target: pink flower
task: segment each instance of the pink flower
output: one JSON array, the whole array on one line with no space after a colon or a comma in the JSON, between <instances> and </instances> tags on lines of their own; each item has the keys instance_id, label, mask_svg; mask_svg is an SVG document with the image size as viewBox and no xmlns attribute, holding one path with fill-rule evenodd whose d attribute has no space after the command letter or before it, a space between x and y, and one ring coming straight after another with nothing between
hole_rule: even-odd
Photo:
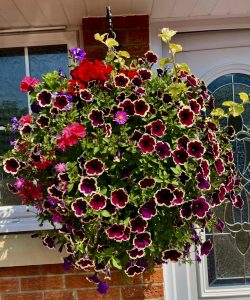
<instances>
[{"instance_id":1,"label":"pink flower","mask_svg":"<svg viewBox=\"0 0 250 300\"><path fill-rule=\"evenodd\" d=\"M66 147L70 147L77 144L79 138L83 138L85 137L87 133L86 131L86 127L81 125L77 123L74 123L64 128L59 137L57 140L57 146L64 151L65 151Z\"/></svg>"},{"instance_id":2,"label":"pink flower","mask_svg":"<svg viewBox=\"0 0 250 300\"><path fill-rule=\"evenodd\" d=\"M21 117L19 121L19 125L22 126L27 123L30 124L31 122L31 115L27 114L27 115Z\"/></svg>"},{"instance_id":3,"label":"pink flower","mask_svg":"<svg viewBox=\"0 0 250 300\"><path fill-rule=\"evenodd\" d=\"M24 77L22 81L21 80L20 88L23 93L25 93L29 91L33 90L33 89L40 81L38 79L30 77Z\"/></svg>"},{"instance_id":4,"label":"pink flower","mask_svg":"<svg viewBox=\"0 0 250 300\"><path fill-rule=\"evenodd\" d=\"M127 116L126 112L122 111L118 111L115 116L115 121L119 124L124 124L127 120Z\"/></svg>"}]
</instances>

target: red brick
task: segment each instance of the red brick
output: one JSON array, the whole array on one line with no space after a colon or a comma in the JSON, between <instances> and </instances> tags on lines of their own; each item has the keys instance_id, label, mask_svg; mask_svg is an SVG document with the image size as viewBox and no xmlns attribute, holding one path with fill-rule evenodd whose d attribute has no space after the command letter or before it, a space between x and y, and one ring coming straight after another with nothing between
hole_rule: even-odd
<instances>
[{"instance_id":1,"label":"red brick","mask_svg":"<svg viewBox=\"0 0 250 300\"><path fill-rule=\"evenodd\" d=\"M109 288L108 292L104 295L102 296L95 290L97 289L89 289L81 290L83 291L78 290L77 294L78 296L78 300L85 300L89 299L100 300L120 300L120 292L119 288Z\"/></svg>"},{"instance_id":2,"label":"red brick","mask_svg":"<svg viewBox=\"0 0 250 300\"><path fill-rule=\"evenodd\" d=\"M24 276L37 275L39 272L39 266L21 266L19 267L6 267L0 268L0 277L9 277Z\"/></svg>"},{"instance_id":3,"label":"red brick","mask_svg":"<svg viewBox=\"0 0 250 300\"><path fill-rule=\"evenodd\" d=\"M5 300L43 300L43 294L41 293L20 293L18 294L6 294L1 296L2 298L0 299Z\"/></svg>"},{"instance_id":4,"label":"red brick","mask_svg":"<svg viewBox=\"0 0 250 300\"><path fill-rule=\"evenodd\" d=\"M61 276L49 276L47 277L40 277L34 278L36 277L30 278L21 278L21 290L23 291L40 290L59 289L63 288L63 277Z\"/></svg>"},{"instance_id":5,"label":"red brick","mask_svg":"<svg viewBox=\"0 0 250 300\"><path fill-rule=\"evenodd\" d=\"M91 17L89 18L83 18L82 21L83 30L100 30L100 29L104 30L108 30L108 22L106 18L104 17Z\"/></svg>"},{"instance_id":6,"label":"red brick","mask_svg":"<svg viewBox=\"0 0 250 300\"><path fill-rule=\"evenodd\" d=\"M54 264L52 265L43 265L39 266L39 271L41 275L47 275L60 274L64 274L65 272L65 271L62 264Z\"/></svg>"},{"instance_id":7,"label":"red brick","mask_svg":"<svg viewBox=\"0 0 250 300\"><path fill-rule=\"evenodd\" d=\"M140 300L152 298L160 299L164 299L163 286L161 285L151 285L147 286L127 287L123 287L122 290L122 294L123 300Z\"/></svg>"},{"instance_id":8,"label":"red brick","mask_svg":"<svg viewBox=\"0 0 250 300\"><path fill-rule=\"evenodd\" d=\"M1 279L0 282L0 292L13 292L18 290L18 281L14 279Z\"/></svg>"},{"instance_id":9,"label":"red brick","mask_svg":"<svg viewBox=\"0 0 250 300\"><path fill-rule=\"evenodd\" d=\"M107 48L104 46L98 46L94 47L84 47L84 51L85 50L87 54L86 58L90 60L96 60L101 59L101 60L105 58L107 52Z\"/></svg>"},{"instance_id":10,"label":"red brick","mask_svg":"<svg viewBox=\"0 0 250 300\"><path fill-rule=\"evenodd\" d=\"M65 275L65 284L66 288L94 288L95 286L95 284L88 281L86 278L87 275Z\"/></svg>"},{"instance_id":11,"label":"red brick","mask_svg":"<svg viewBox=\"0 0 250 300\"><path fill-rule=\"evenodd\" d=\"M128 39L128 43L133 43L138 44L142 43L143 44L149 44L149 30L148 28L144 29L140 28L141 29L132 29L127 32Z\"/></svg>"},{"instance_id":12,"label":"red brick","mask_svg":"<svg viewBox=\"0 0 250 300\"><path fill-rule=\"evenodd\" d=\"M140 27L148 28L149 26L149 17L146 15L137 15L135 16L124 16L126 17L121 16L117 16L113 17L112 22L113 20L113 26L114 30L120 28L118 29L125 28L142 28Z\"/></svg>"},{"instance_id":13,"label":"red brick","mask_svg":"<svg viewBox=\"0 0 250 300\"><path fill-rule=\"evenodd\" d=\"M71 291L56 291L54 292L45 292L44 296L44 300L70 300L74 299L73 296L73 292Z\"/></svg>"},{"instance_id":14,"label":"red brick","mask_svg":"<svg viewBox=\"0 0 250 300\"><path fill-rule=\"evenodd\" d=\"M159 268L160 269L154 269L153 271L149 271L144 273L143 278L144 283L162 283L163 281L163 270Z\"/></svg>"},{"instance_id":15,"label":"red brick","mask_svg":"<svg viewBox=\"0 0 250 300\"><path fill-rule=\"evenodd\" d=\"M142 276L138 275L131 278L128 277L123 273L116 271L115 271L111 273L111 280L107 280L108 285L111 286L119 286L130 285L141 284L142 282ZM100 278L101 280L105 280L101 275Z\"/></svg>"}]
</instances>

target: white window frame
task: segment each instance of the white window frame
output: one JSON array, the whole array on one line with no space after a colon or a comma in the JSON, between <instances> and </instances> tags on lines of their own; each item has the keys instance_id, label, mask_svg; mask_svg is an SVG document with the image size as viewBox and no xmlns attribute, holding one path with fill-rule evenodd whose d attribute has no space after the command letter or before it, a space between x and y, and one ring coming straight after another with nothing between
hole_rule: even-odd
<instances>
[{"instance_id":1,"label":"white window frame","mask_svg":"<svg viewBox=\"0 0 250 300\"><path fill-rule=\"evenodd\" d=\"M22 47L22 48L35 46L58 45L62 44L66 44L69 49L79 46L79 29L74 29L70 30L45 32L20 34L0 35L0 48L9 48ZM23 232L39 230L44 229L51 229L53 228L48 222L43 225L43 227L40 227L36 218L36 210L32 207L27 208L27 206L23 205L14 205L12 206L0 206L0 233L4 233ZM26 75L29 76L29 68L26 68ZM1 127L0 130L4 128Z\"/></svg>"}]
</instances>

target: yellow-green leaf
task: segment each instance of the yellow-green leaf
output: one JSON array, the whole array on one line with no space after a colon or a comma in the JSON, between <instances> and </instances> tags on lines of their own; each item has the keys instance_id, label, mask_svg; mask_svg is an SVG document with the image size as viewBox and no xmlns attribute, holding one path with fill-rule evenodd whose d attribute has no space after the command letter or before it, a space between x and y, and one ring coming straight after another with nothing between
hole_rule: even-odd
<instances>
[{"instance_id":1,"label":"yellow-green leaf","mask_svg":"<svg viewBox=\"0 0 250 300\"><path fill-rule=\"evenodd\" d=\"M105 42L105 43L107 46L109 48L117 46L119 46L119 44L115 39L111 38L107 38Z\"/></svg>"},{"instance_id":2,"label":"yellow-green leaf","mask_svg":"<svg viewBox=\"0 0 250 300\"><path fill-rule=\"evenodd\" d=\"M118 58L114 61L118 63L123 67L125 64L125 60L121 57Z\"/></svg>"},{"instance_id":3,"label":"yellow-green leaf","mask_svg":"<svg viewBox=\"0 0 250 300\"><path fill-rule=\"evenodd\" d=\"M225 101L221 104L224 106L230 107L235 106L236 103L232 101Z\"/></svg>"},{"instance_id":4,"label":"yellow-green leaf","mask_svg":"<svg viewBox=\"0 0 250 300\"><path fill-rule=\"evenodd\" d=\"M171 62L171 59L169 58L164 58L160 60L159 65L162 66Z\"/></svg>"},{"instance_id":5,"label":"yellow-green leaf","mask_svg":"<svg viewBox=\"0 0 250 300\"><path fill-rule=\"evenodd\" d=\"M249 98L248 94L247 94L243 92L239 93L239 96L243 103L245 103L249 102Z\"/></svg>"},{"instance_id":6,"label":"yellow-green leaf","mask_svg":"<svg viewBox=\"0 0 250 300\"><path fill-rule=\"evenodd\" d=\"M122 50L118 51L118 54L123 57L128 58L130 58L130 54L126 51L120 51Z\"/></svg>"},{"instance_id":7,"label":"yellow-green leaf","mask_svg":"<svg viewBox=\"0 0 250 300\"><path fill-rule=\"evenodd\" d=\"M177 67L182 70L188 73L190 73L191 72L189 66L185 63L181 63L183 64L177 64Z\"/></svg>"},{"instance_id":8,"label":"yellow-green leaf","mask_svg":"<svg viewBox=\"0 0 250 300\"><path fill-rule=\"evenodd\" d=\"M167 42L166 43L171 40L171 39L176 33L176 31L172 30L171 30L168 28L162 28L161 33L162 34L157 35L162 38L163 42Z\"/></svg>"},{"instance_id":9,"label":"yellow-green leaf","mask_svg":"<svg viewBox=\"0 0 250 300\"><path fill-rule=\"evenodd\" d=\"M178 52L181 52L182 50L182 46L178 44L176 44L170 43L169 46L170 51L174 54Z\"/></svg>"},{"instance_id":10,"label":"yellow-green leaf","mask_svg":"<svg viewBox=\"0 0 250 300\"><path fill-rule=\"evenodd\" d=\"M242 112L243 113L244 112L244 108L243 104L241 104L235 103L235 105L229 108L229 113L234 117L240 116Z\"/></svg>"},{"instance_id":11,"label":"yellow-green leaf","mask_svg":"<svg viewBox=\"0 0 250 300\"><path fill-rule=\"evenodd\" d=\"M103 42L104 39L107 35L107 33L101 35L98 33L97 32L94 36L95 39L101 42Z\"/></svg>"},{"instance_id":12,"label":"yellow-green leaf","mask_svg":"<svg viewBox=\"0 0 250 300\"><path fill-rule=\"evenodd\" d=\"M222 108L215 108L217 109L213 109L211 113L211 115L219 117L227 117L227 115Z\"/></svg>"},{"instance_id":13,"label":"yellow-green leaf","mask_svg":"<svg viewBox=\"0 0 250 300\"><path fill-rule=\"evenodd\" d=\"M173 96L174 96L174 97L179 95L179 94L183 92L185 93L187 90L188 89L186 85L184 84L186 83L172 83L169 89L169 93Z\"/></svg>"}]
</instances>

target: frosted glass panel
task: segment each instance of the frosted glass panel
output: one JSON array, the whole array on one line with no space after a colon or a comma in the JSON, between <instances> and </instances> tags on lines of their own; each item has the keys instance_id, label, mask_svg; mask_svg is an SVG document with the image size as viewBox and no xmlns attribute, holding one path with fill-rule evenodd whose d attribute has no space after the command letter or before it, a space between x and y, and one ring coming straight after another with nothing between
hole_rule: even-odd
<instances>
[{"instance_id":1,"label":"frosted glass panel","mask_svg":"<svg viewBox=\"0 0 250 300\"><path fill-rule=\"evenodd\" d=\"M56 70L61 69L65 75L69 75L68 66L68 58L67 45L52 45L54 46L31 47L28 48L29 57L30 71L31 76L37 78L41 80L41 75Z\"/></svg>"}]
</instances>

